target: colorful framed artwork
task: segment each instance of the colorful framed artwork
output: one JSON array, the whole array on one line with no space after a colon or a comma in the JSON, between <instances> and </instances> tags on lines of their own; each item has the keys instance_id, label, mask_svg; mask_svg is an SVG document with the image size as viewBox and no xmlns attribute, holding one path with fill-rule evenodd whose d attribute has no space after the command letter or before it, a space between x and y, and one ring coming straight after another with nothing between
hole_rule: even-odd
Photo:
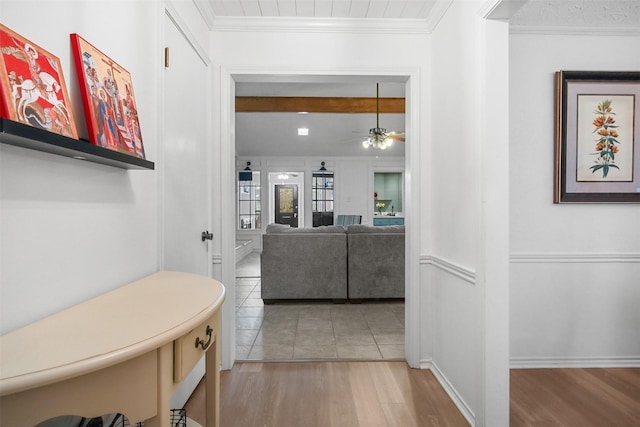
<instances>
[{"instance_id":1,"label":"colorful framed artwork","mask_svg":"<svg viewBox=\"0 0 640 427\"><path fill-rule=\"evenodd\" d=\"M638 122L640 115L640 72L558 71L556 75L556 113L554 203L640 203L640 126Z\"/></svg>"},{"instance_id":2,"label":"colorful framed artwork","mask_svg":"<svg viewBox=\"0 0 640 427\"><path fill-rule=\"evenodd\" d=\"M125 69L77 34L71 34L71 42L85 115L89 139L92 144L145 159L145 154L138 116L137 104L135 100L131 76Z\"/></svg>"},{"instance_id":3,"label":"colorful framed artwork","mask_svg":"<svg viewBox=\"0 0 640 427\"><path fill-rule=\"evenodd\" d=\"M0 23L0 114L5 118L34 127L50 131L74 139L78 138L75 122L59 58Z\"/></svg>"}]
</instances>

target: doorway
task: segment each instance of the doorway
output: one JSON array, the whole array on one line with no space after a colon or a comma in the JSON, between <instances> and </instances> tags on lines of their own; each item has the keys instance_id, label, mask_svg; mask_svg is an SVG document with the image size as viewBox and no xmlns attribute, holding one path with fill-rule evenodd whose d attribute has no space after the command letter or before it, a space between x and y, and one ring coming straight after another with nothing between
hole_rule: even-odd
<instances>
[{"instance_id":1,"label":"doorway","mask_svg":"<svg viewBox=\"0 0 640 427\"><path fill-rule=\"evenodd\" d=\"M293 228L298 228L298 185L275 185L275 200L274 209L275 223L280 224L288 225Z\"/></svg>"},{"instance_id":2,"label":"doorway","mask_svg":"<svg viewBox=\"0 0 640 427\"><path fill-rule=\"evenodd\" d=\"M407 233L406 251L407 255L406 268L406 293L407 299L406 310L403 316L406 320L405 343L407 343L405 358L411 367L419 367L419 318L418 314L419 300L419 283L418 279L419 265L419 256L416 236L420 234L420 223L416 221L411 224L411 233ZM406 132L411 132L412 139L419 140L419 134L418 119L419 115L418 100L419 74L413 71L386 76L398 82L402 81L406 88L405 95L407 102L407 112L404 120ZM418 148L408 144L408 150L405 156L405 173L410 174L412 179L408 183L406 190L404 208L408 217L418 218L419 194L418 188L420 181ZM230 88L229 92L223 91L223 106L227 100L234 112L235 82L260 82L277 80L282 83L283 75L246 74L246 69L238 70L238 74L232 69L228 68L223 70L222 76L223 88L228 83ZM234 127L236 123L232 122L227 124L223 123L223 144L230 143L229 149L225 151L231 155L235 152ZM316 79L319 77L304 72L295 79ZM231 327L229 333L235 335L235 322L230 319L227 325ZM325 79L341 78L346 76L340 75L333 76L321 76ZM381 76L363 76L375 82ZM348 75L347 79L361 79L362 76ZM270 208L270 217L275 209ZM224 247L233 247L231 242ZM234 356L230 354L228 359L233 360ZM303 202L299 200L299 205L303 206ZM290 70L285 73L290 76ZM271 203L276 203L273 197ZM269 157L270 153L262 156ZM416 84L410 84L414 80ZM299 218L299 224L303 224ZM304 214L301 209L300 215Z\"/></svg>"},{"instance_id":3,"label":"doorway","mask_svg":"<svg viewBox=\"0 0 640 427\"><path fill-rule=\"evenodd\" d=\"M272 223L288 225L293 228L305 227L305 217L304 213L305 199L304 195L305 191L305 173L300 171L279 171L279 172L268 172L268 194L269 203L265 208L269 213L268 218L264 219L263 228Z\"/></svg>"}]
</instances>

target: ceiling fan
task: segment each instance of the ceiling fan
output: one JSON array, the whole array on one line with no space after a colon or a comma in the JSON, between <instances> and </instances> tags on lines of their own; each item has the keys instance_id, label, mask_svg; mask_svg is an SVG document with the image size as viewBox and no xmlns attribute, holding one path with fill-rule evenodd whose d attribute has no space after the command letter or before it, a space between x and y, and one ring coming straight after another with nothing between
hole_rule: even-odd
<instances>
[{"instance_id":1,"label":"ceiling fan","mask_svg":"<svg viewBox=\"0 0 640 427\"><path fill-rule=\"evenodd\" d=\"M364 148L374 147L382 150L386 149L392 145L394 141L405 142L404 132L398 131L393 131L387 132L386 128L380 128L379 123L379 83L376 83L376 127L369 130L369 136L364 140L362 142Z\"/></svg>"}]
</instances>

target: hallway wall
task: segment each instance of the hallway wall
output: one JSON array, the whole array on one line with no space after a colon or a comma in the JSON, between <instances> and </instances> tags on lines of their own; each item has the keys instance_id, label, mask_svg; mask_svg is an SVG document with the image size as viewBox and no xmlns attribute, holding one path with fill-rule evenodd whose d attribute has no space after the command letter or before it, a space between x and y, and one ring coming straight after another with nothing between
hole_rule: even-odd
<instances>
[{"instance_id":1,"label":"hallway wall","mask_svg":"<svg viewBox=\"0 0 640 427\"><path fill-rule=\"evenodd\" d=\"M511 358L513 366L603 366L640 365L640 311L637 307L640 295L640 207L636 204L593 204L553 205L554 135L554 72L561 70L640 70L640 34L623 36L610 29L595 34L512 34L510 50L511 202L510 238L511 250ZM635 151L640 147L635 140Z\"/></svg>"},{"instance_id":2,"label":"hallway wall","mask_svg":"<svg viewBox=\"0 0 640 427\"><path fill-rule=\"evenodd\" d=\"M6 145L0 144L0 333L4 333L156 271L158 267L157 171L131 171ZM158 29L154 25L162 12L157 2L133 2L114 4L108 1L64 2L2 0L0 6L0 21L7 26L60 58L80 136L87 137L80 97L70 45L69 33L77 33L129 70L132 76L147 160L157 161L160 125L158 121L159 87L158 73L161 55Z\"/></svg>"}]
</instances>

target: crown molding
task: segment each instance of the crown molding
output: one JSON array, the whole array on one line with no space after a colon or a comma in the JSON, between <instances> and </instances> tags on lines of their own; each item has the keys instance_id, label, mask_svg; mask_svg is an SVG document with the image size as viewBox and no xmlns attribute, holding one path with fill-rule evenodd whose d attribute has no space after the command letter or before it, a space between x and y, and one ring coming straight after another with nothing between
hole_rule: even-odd
<instances>
[{"instance_id":1,"label":"crown molding","mask_svg":"<svg viewBox=\"0 0 640 427\"><path fill-rule=\"evenodd\" d=\"M542 26L520 25L510 25L509 30L510 34L552 35L581 36L640 36L640 28L602 27L585 27L577 26L573 27L567 26Z\"/></svg>"},{"instance_id":2,"label":"crown molding","mask_svg":"<svg viewBox=\"0 0 640 427\"><path fill-rule=\"evenodd\" d=\"M211 31L242 32L253 32L257 31L272 32L282 31L312 33L364 33L387 34L429 34L430 21L422 19L383 19L361 18L312 18L290 17L215 17Z\"/></svg>"},{"instance_id":3,"label":"crown molding","mask_svg":"<svg viewBox=\"0 0 640 427\"><path fill-rule=\"evenodd\" d=\"M449 8L453 2L453 0L437 0L433 7L429 13L426 21L426 25L427 33L432 33L446 13Z\"/></svg>"},{"instance_id":4,"label":"crown molding","mask_svg":"<svg viewBox=\"0 0 640 427\"><path fill-rule=\"evenodd\" d=\"M210 31L213 29L215 18L215 14L211 5L211 3L205 0L193 0L193 2L206 24Z\"/></svg>"}]
</instances>

